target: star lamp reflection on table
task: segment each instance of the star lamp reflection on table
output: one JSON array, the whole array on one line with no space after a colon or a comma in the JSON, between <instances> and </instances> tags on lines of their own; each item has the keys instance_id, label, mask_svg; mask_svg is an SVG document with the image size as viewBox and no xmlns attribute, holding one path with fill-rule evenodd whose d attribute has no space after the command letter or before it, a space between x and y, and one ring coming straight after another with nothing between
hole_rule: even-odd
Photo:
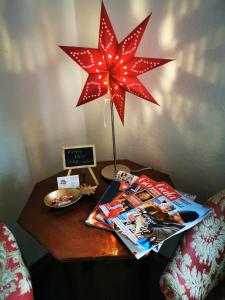
<instances>
[{"instance_id":1,"label":"star lamp reflection on table","mask_svg":"<svg viewBox=\"0 0 225 300\"><path fill-rule=\"evenodd\" d=\"M109 93L111 100L115 106L122 122L124 125L125 93L128 92L142 98L155 104L158 104L152 96L137 77L137 76L160 66L172 60L172 59L151 58L143 57L135 57L136 52L151 15L150 15L125 38L119 43L118 42L104 5L102 1L99 34L98 48L92 48L68 46L59 46L65 52L88 73L88 77L82 92L78 101L77 106L84 104Z\"/></svg>"}]
</instances>

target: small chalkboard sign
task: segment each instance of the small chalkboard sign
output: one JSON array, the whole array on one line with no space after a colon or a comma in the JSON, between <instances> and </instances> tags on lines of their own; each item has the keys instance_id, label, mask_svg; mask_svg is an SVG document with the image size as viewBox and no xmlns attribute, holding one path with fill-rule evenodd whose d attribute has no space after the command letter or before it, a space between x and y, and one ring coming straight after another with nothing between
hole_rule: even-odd
<instances>
[{"instance_id":1,"label":"small chalkboard sign","mask_svg":"<svg viewBox=\"0 0 225 300\"><path fill-rule=\"evenodd\" d=\"M71 169L84 168L95 167L96 165L96 160L95 145L81 145L79 146L63 147L62 155L63 157L63 165L64 169Z\"/></svg>"}]
</instances>

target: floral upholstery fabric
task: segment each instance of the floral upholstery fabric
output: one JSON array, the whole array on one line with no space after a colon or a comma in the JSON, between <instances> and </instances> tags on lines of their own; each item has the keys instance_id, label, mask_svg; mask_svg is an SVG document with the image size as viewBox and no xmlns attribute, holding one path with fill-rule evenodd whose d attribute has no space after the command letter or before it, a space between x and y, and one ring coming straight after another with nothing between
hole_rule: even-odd
<instances>
[{"instance_id":1,"label":"floral upholstery fabric","mask_svg":"<svg viewBox=\"0 0 225 300\"><path fill-rule=\"evenodd\" d=\"M181 244L177 250L172 260L168 265L162 275L160 281L161 290L167 299L174 300L197 300L206 299L208 294L212 291L217 284L222 281L225 276L225 189L212 197L205 203L205 205L214 209L214 213L208 216L200 223L190 230L185 236ZM225 299L223 295L219 298L213 298L216 299ZM212 295L214 291L210 294Z\"/></svg>"},{"instance_id":2,"label":"floral upholstery fabric","mask_svg":"<svg viewBox=\"0 0 225 300\"><path fill-rule=\"evenodd\" d=\"M11 232L4 224L0 223L0 300L32 300L33 298L32 288L30 278L28 271L23 262L20 251L17 244L16 240Z\"/></svg>"}]
</instances>

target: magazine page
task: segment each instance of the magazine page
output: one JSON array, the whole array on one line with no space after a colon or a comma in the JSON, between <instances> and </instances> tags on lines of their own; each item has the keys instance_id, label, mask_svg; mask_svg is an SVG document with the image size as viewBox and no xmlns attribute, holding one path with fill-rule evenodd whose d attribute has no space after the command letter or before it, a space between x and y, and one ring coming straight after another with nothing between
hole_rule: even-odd
<instances>
[{"instance_id":1,"label":"magazine page","mask_svg":"<svg viewBox=\"0 0 225 300\"><path fill-rule=\"evenodd\" d=\"M106 222L109 219L116 217L122 213L123 212L128 211L143 204L146 201L153 198L161 196L161 193L151 185L146 188L145 184L140 184L141 181L141 183L149 179L145 176L140 176L142 177L137 177L135 181L128 187L121 192L121 190L119 190L120 192L112 200L102 204L101 202L99 205L99 210L104 214Z\"/></svg>"},{"instance_id":2,"label":"magazine page","mask_svg":"<svg viewBox=\"0 0 225 300\"><path fill-rule=\"evenodd\" d=\"M115 231L123 232L131 242L140 246L146 251L150 251L156 245L176 234L177 234L193 226L202 220L211 210L194 204L192 204L184 209L177 208L175 204L171 206L165 196L161 196L161 197L146 201L144 204L121 214L114 218L108 220L109 224L113 227Z\"/></svg>"},{"instance_id":3,"label":"magazine page","mask_svg":"<svg viewBox=\"0 0 225 300\"><path fill-rule=\"evenodd\" d=\"M181 194L183 200L185 200L189 202L189 201L193 201L191 202L195 201L197 196L193 194L185 193L186 192L176 190L177 192ZM157 253L158 253L164 242L163 240L162 242L161 242L154 247L153 248L152 250Z\"/></svg>"},{"instance_id":4,"label":"magazine page","mask_svg":"<svg viewBox=\"0 0 225 300\"><path fill-rule=\"evenodd\" d=\"M152 247L152 249L144 249L139 245L132 242L130 240L123 231L122 231L118 228L117 232L116 233L117 235L120 239L126 246L133 255L138 259L142 258L143 257L148 255L150 251L154 251L154 252L158 253L163 243L163 242L160 243Z\"/></svg>"},{"instance_id":5,"label":"magazine page","mask_svg":"<svg viewBox=\"0 0 225 300\"><path fill-rule=\"evenodd\" d=\"M132 175L132 174L121 171L119 171L116 176L114 180L112 181L91 213L88 217L85 222L86 225L93 226L101 229L110 230L112 231L112 229L109 225L105 220L105 216L99 208L99 205L104 204L111 201L115 197L123 191L129 188L138 178L138 176Z\"/></svg>"},{"instance_id":6,"label":"magazine page","mask_svg":"<svg viewBox=\"0 0 225 300\"><path fill-rule=\"evenodd\" d=\"M185 200L189 202L189 201L193 201L191 202L195 201L195 200L197 196L192 194L186 193L185 192L176 190L177 192L181 194L183 200ZM158 253L164 242L163 240L162 242L161 242L154 247L153 248L152 250L157 253Z\"/></svg>"},{"instance_id":7,"label":"magazine page","mask_svg":"<svg viewBox=\"0 0 225 300\"><path fill-rule=\"evenodd\" d=\"M168 183L164 182L159 182L155 181L148 177L144 175L142 175L136 180L135 184L142 187L144 189L151 190L149 191L154 191L156 194L156 196L160 196L162 195L166 196L169 200L173 201L181 197L181 193L180 193L170 186Z\"/></svg>"},{"instance_id":8,"label":"magazine page","mask_svg":"<svg viewBox=\"0 0 225 300\"><path fill-rule=\"evenodd\" d=\"M98 208L96 207L91 213L85 221L85 224L98 228L100 228L106 230L112 231L112 230L111 226L104 221L104 222L99 221L97 217L99 215L101 215L103 220L104 220L104 215L103 217L102 213L98 212Z\"/></svg>"},{"instance_id":9,"label":"magazine page","mask_svg":"<svg viewBox=\"0 0 225 300\"><path fill-rule=\"evenodd\" d=\"M128 247L132 244L142 248L142 252L135 254L136 258L140 258L143 253L147 253L161 243L172 236L190 228L199 222L211 212L211 209L205 208L201 204L195 203L185 196L185 197L165 182L156 182L145 176L141 176L126 190L122 193L118 194L111 202L98 206L104 214L106 220L119 236L123 235L123 240Z\"/></svg>"}]
</instances>

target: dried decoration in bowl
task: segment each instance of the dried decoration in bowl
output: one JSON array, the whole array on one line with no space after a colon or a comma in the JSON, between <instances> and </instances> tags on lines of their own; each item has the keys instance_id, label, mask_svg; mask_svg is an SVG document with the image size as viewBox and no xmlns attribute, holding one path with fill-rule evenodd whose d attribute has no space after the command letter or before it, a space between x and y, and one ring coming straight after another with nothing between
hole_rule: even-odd
<instances>
[{"instance_id":1,"label":"dried decoration in bowl","mask_svg":"<svg viewBox=\"0 0 225 300\"><path fill-rule=\"evenodd\" d=\"M98 186L92 186L84 184L79 187L81 188L71 189L73 188L68 189L64 189L56 190L52 192L45 196L44 201L45 205L49 207L55 208L59 208L66 207L75 203L83 196L81 195L89 195L94 194L97 187Z\"/></svg>"},{"instance_id":2,"label":"dried decoration in bowl","mask_svg":"<svg viewBox=\"0 0 225 300\"><path fill-rule=\"evenodd\" d=\"M71 194L69 194L64 196L58 197L56 197L52 199L52 204L58 206L62 206L72 203L74 200L74 196Z\"/></svg>"},{"instance_id":3,"label":"dried decoration in bowl","mask_svg":"<svg viewBox=\"0 0 225 300\"><path fill-rule=\"evenodd\" d=\"M68 206L78 201L82 196L82 195L79 189L59 189L61 190L56 190L52 192L45 196L44 201L45 205L50 207L59 208Z\"/></svg>"}]
</instances>

